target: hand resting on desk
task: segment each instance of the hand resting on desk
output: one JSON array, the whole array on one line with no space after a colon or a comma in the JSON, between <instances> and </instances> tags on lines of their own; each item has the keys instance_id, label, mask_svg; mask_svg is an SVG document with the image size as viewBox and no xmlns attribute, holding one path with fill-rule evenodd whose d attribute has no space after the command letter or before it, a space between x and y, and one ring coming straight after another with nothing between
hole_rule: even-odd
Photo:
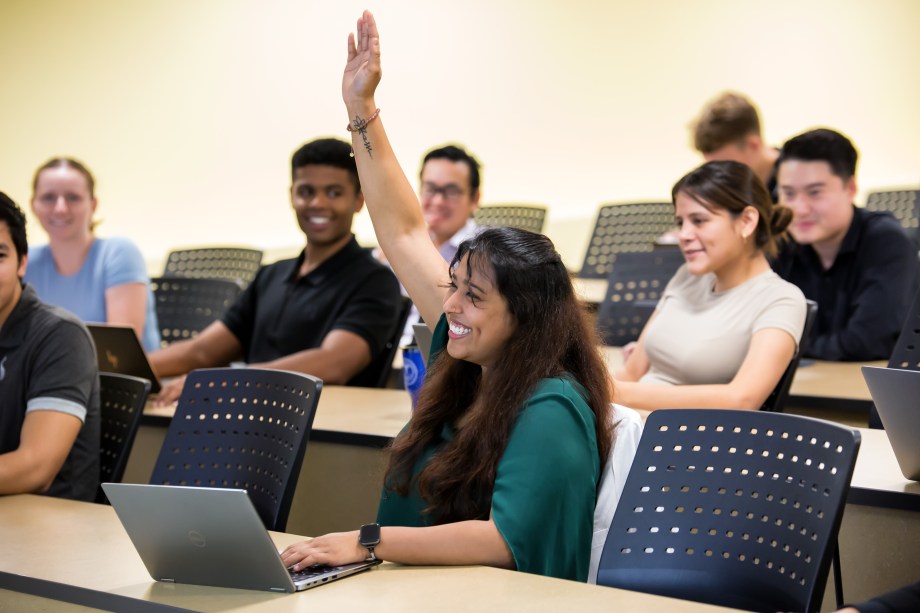
<instances>
[{"instance_id":1,"label":"hand resting on desk","mask_svg":"<svg viewBox=\"0 0 920 613\"><path fill-rule=\"evenodd\" d=\"M162 407L171 405L176 403L181 394L187 377L183 375L173 379L168 383L163 383L161 390L153 401L153 405L157 407Z\"/></svg>"}]
</instances>

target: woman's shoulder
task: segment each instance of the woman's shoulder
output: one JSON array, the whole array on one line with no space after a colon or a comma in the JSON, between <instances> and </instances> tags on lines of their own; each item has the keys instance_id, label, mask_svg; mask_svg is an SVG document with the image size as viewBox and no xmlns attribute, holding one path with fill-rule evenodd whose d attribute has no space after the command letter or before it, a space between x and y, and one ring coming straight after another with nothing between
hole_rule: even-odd
<instances>
[{"instance_id":1,"label":"woman's shoulder","mask_svg":"<svg viewBox=\"0 0 920 613\"><path fill-rule=\"evenodd\" d=\"M593 413L586 399L586 393L581 384L568 374L565 373L559 376L541 379L537 383L524 408L525 412L532 410L540 411L540 409L548 407L553 408L561 406L574 413L585 416Z\"/></svg>"},{"instance_id":2,"label":"woman's shoulder","mask_svg":"<svg viewBox=\"0 0 920 613\"><path fill-rule=\"evenodd\" d=\"M798 286L783 279L774 271L770 270L760 275L756 280L755 286L759 292L768 298L779 300L786 299L791 299L805 304L805 296Z\"/></svg>"}]
</instances>

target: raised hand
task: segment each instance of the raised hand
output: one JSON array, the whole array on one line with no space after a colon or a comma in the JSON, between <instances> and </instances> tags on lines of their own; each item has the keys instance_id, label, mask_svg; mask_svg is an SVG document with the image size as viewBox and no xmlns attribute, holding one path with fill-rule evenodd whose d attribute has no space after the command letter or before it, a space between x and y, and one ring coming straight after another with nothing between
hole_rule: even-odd
<instances>
[{"instance_id":1,"label":"raised hand","mask_svg":"<svg viewBox=\"0 0 920 613\"><path fill-rule=\"evenodd\" d=\"M357 22L357 35L350 33L348 37L348 60L343 74L342 89L343 98L350 111L355 110L362 110L372 105L374 93L382 75L380 57L379 36L374 18L370 11L365 11Z\"/></svg>"}]
</instances>

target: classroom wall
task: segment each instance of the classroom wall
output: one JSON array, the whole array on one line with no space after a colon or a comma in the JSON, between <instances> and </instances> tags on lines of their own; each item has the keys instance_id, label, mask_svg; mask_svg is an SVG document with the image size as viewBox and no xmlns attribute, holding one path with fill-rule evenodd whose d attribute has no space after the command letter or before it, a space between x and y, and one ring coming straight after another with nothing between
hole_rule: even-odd
<instances>
[{"instance_id":1,"label":"classroom wall","mask_svg":"<svg viewBox=\"0 0 920 613\"><path fill-rule=\"evenodd\" d=\"M700 161L690 146L688 124L707 100L728 87L749 94L762 108L766 141L778 144L792 134L823 123L851 135L862 155L859 172L861 194L876 188L920 184L920 36L920 3L909 0L777 0L771 3L730 0L565 1L501 0L370 0L245 2L241 0L3 0L0 4L0 188L24 205L29 202L33 169L53 155L73 155L86 162L98 177L100 234L133 236L150 262L158 263L173 246L221 243L252 244L278 253L296 250L303 242L288 206L289 156L301 143L319 135L348 136L340 89L346 35L363 7L374 9L380 28L385 75L377 99L399 159L414 181L421 155L432 146L458 140L484 162L484 202L542 202L551 206L548 230L571 266L578 268L599 203L666 198L673 182ZM362 243L375 241L365 212L355 226ZM33 244L46 240L36 222L29 233Z\"/></svg>"}]
</instances>

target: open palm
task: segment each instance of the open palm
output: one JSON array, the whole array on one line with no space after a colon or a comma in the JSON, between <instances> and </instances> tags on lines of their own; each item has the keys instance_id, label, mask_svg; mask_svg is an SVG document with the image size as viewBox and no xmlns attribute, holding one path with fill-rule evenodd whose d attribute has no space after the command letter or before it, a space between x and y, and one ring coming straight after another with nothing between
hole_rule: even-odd
<instances>
[{"instance_id":1,"label":"open palm","mask_svg":"<svg viewBox=\"0 0 920 613\"><path fill-rule=\"evenodd\" d=\"M357 22L357 35L349 33L348 42L348 60L343 74L342 89L343 98L346 104L359 104L372 99L382 74L380 59L379 36L374 18L370 11L365 11Z\"/></svg>"}]
</instances>

